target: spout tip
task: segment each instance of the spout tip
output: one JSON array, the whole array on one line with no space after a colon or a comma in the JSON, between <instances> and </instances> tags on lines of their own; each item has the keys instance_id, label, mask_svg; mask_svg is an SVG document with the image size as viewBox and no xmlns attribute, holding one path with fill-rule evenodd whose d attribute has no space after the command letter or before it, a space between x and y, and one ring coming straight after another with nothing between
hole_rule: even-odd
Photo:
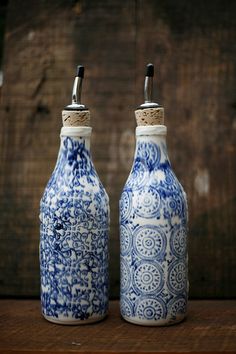
<instances>
[{"instance_id":1,"label":"spout tip","mask_svg":"<svg viewBox=\"0 0 236 354\"><path fill-rule=\"evenodd\" d=\"M82 78L84 78L84 66L80 65L77 66L77 71L76 76Z\"/></svg>"},{"instance_id":2,"label":"spout tip","mask_svg":"<svg viewBox=\"0 0 236 354\"><path fill-rule=\"evenodd\" d=\"M153 77L154 75L154 65L152 63L148 63L150 64L147 64L146 69L146 76L149 77Z\"/></svg>"}]
</instances>

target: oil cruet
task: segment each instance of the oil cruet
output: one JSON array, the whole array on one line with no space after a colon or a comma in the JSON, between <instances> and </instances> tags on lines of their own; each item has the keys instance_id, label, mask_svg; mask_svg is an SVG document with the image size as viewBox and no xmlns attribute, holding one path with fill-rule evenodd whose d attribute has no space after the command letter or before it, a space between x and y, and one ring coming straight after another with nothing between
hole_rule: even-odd
<instances>
[{"instance_id":1,"label":"oil cruet","mask_svg":"<svg viewBox=\"0 0 236 354\"><path fill-rule=\"evenodd\" d=\"M45 318L52 322L64 324L81 324L98 321L106 316L108 308L108 245L109 223L109 203L107 194L99 179L94 167L90 153L90 138L92 130L90 126L90 112L86 106L81 103L82 82L84 75L84 66L79 66L75 77L72 95L72 104L65 107L62 113L63 126L61 130L61 144L56 165L47 185L40 203L40 259L41 281L41 296L42 312Z\"/></svg>"},{"instance_id":2,"label":"oil cruet","mask_svg":"<svg viewBox=\"0 0 236 354\"><path fill-rule=\"evenodd\" d=\"M136 131L136 147L133 165L120 199L120 244L121 250L120 267L121 271L120 292L120 300L121 314L125 320L136 324L148 326L157 326L173 324L182 321L186 314L188 293L188 270L187 247L188 216L186 195L172 169L167 152L166 141L167 128L164 124L164 108L156 103L152 102L152 91L154 67L151 63L147 65L144 87L144 95L145 101L135 112L137 124Z\"/></svg>"}]
</instances>

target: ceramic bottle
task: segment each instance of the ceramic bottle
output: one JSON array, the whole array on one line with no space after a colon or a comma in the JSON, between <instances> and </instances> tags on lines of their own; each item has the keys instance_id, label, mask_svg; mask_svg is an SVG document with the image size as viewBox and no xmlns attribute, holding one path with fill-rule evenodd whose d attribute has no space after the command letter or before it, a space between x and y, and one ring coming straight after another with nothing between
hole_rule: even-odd
<instances>
[{"instance_id":1,"label":"ceramic bottle","mask_svg":"<svg viewBox=\"0 0 236 354\"><path fill-rule=\"evenodd\" d=\"M64 324L83 324L100 320L106 316L108 308L108 244L109 222L109 203L107 194L99 179L91 159L90 150L90 138L92 130L90 126L90 112L80 101L84 68L79 65L73 88L72 103L62 111L63 125L61 132L61 143L57 161L55 168L44 192L40 205L40 259L41 281L41 300L43 316L49 321Z\"/></svg>"},{"instance_id":2,"label":"ceramic bottle","mask_svg":"<svg viewBox=\"0 0 236 354\"><path fill-rule=\"evenodd\" d=\"M136 324L148 326L157 326L173 324L182 321L186 314L188 291L187 230L187 206L186 195L171 167L167 152L166 141L167 128L164 124L164 108L152 101L152 81L154 73L154 65L148 64L144 87L145 103L138 108L135 112L137 124L136 133L136 147L133 166L120 198L120 224L121 268L120 300L121 314L125 320Z\"/></svg>"}]
</instances>

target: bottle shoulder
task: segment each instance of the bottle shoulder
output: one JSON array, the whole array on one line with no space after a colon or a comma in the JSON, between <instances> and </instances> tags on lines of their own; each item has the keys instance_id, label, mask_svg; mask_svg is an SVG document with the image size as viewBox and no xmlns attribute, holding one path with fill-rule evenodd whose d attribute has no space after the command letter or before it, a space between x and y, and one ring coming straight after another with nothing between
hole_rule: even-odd
<instances>
[{"instance_id":1,"label":"bottle shoulder","mask_svg":"<svg viewBox=\"0 0 236 354\"><path fill-rule=\"evenodd\" d=\"M95 200L99 200L103 198L108 204L109 199L105 189L99 179L100 178L88 179L85 177L78 179L80 180L75 180L70 183L68 181L64 181L64 179L58 180L53 180L53 176L49 181L44 191L41 201L41 203L48 203L52 198L61 199L67 198L72 200L77 199L90 198Z\"/></svg>"},{"instance_id":2,"label":"bottle shoulder","mask_svg":"<svg viewBox=\"0 0 236 354\"><path fill-rule=\"evenodd\" d=\"M74 151L60 149L56 165L52 173L46 186L45 191L46 192L53 190L63 193L64 190L70 190L74 191L84 189L95 190L100 189L105 191L94 166L92 159L89 152L84 148L80 151L76 150L76 154Z\"/></svg>"},{"instance_id":3,"label":"bottle shoulder","mask_svg":"<svg viewBox=\"0 0 236 354\"><path fill-rule=\"evenodd\" d=\"M174 172L171 167L169 161L159 164L152 168L152 170L147 169L145 165L141 164L135 166L135 163L126 182L123 190L128 190L132 191L133 190L144 189L148 187L157 189L161 193L162 190L167 192L174 192L181 193L185 194L184 190L182 186Z\"/></svg>"},{"instance_id":4,"label":"bottle shoulder","mask_svg":"<svg viewBox=\"0 0 236 354\"><path fill-rule=\"evenodd\" d=\"M66 164L61 165L60 163L57 163L56 167L49 180L42 196L41 203L50 205L52 199L57 200L63 200L65 199L73 201L74 200L80 200L82 203L84 199L86 200L89 198L95 202L100 203L102 199L105 203L105 205L108 205L109 199L105 189L101 182L91 161L91 168L84 170L76 167L75 170Z\"/></svg>"},{"instance_id":5,"label":"bottle shoulder","mask_svg":"<svg viewBox=\"0 0 236 354\"><path fill-rule=\"evenodd\" d=\"M109 207L109 201L105 189L98 186L86 186L85 188L80 186L75 188L67 188L67 187L56 189L50 188L46 189L40 202L40 219L45 223L51 223L53 219L62 222L66 222L68 227L79 224L84 225L88 222L93 224L96 222L100 228L101 224L105 226L108 225L110 212Z\"/></svg>"},{"instance_id":6,"label":"bottle shoulder","mask_svg":"<svg viewBox=\"0 0 236 354\"><path fill-rule=\"evenodd\" d=\"M188 216L188 212L186 195L182 186L168 163L165 167L163 164L151 171L133 170L130 175L124 187L120 200L120 214L127 214L127 220L132 220L132 222L137 219L138 223L143 221L151 220L156 223L174 223L181 219L183 224L187 224Z\"/></svg>"}]
</instances>

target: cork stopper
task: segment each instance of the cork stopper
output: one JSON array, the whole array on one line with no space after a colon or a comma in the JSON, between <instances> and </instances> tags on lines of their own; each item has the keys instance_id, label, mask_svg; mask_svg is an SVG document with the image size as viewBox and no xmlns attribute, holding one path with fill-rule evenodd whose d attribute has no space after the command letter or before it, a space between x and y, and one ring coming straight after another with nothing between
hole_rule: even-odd
<instances>
[{"instance_id":1,"label":"cork stopper","mask_svg":"<svg viewBox=\"0 0 236 354\"><path fill-rule=\"evenodd\" d=\"M90 112L89 110L81 111L73 111L63 110L62 113L62 118L63 126L67 126L65 127L72 126L90 126Z\"/></svg>"},{"instance_id":2,"label":"cork stopper","mask_svg":"<svg viewBox=\"0 0 236 354\"><path fill-rule=\"evenodd\" d=\"M164 108L160 105L159 104L152 101L153 83L154 69L154 65L149 63L146 67L146 73L144 85L144 100L145 100L143 104L141 104L135 112L136 121L138 126L155 125L164 125Z\"/></svg>"},{"instance_id":3,"label":"cork stopper","mask_svg":"<svg viewBox=\"0 0 236 354\"><path fill-rule=\"evenodd\" d=\"M66 106L62 112L62 118L63 126L67 127L74 126L72 127L83 126L90 126L90 112L88 108L83 104L81 103L82 83L84 76L84 67L80 65L77 68L77 70L76 75L74 81L72 93L72 102L70 105Z\"/></svg>"},{"instance_id":4,"label":"cork stopper","mask_svg":"<svg viewBox=\"0 0 236 354\"><path fill-rule=\"evenodd\" d=\"M153 108L139 109L135 111L135 115L137 124L138 126L153 125L164 125L164 108L162 107L158 107L160 108Z\"/></svg>"}]
</instances>

